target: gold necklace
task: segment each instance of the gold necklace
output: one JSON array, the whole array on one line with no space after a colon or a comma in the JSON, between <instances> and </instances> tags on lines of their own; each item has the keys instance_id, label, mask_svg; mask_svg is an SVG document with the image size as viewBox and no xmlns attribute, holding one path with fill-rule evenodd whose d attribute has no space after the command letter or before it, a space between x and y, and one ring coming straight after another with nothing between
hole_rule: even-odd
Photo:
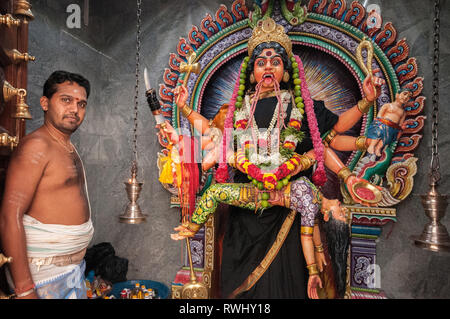
<instances>
[{"instance_id":1,"label":"gold necklace","mask_svg":"<svg viewBox=\"0 0 450 319\"><path fill-rule=\"evenodd\" d=\"M70 147L65 143L51 133L50 129L46 126L45 126L50 136L62 146L67 152L72 153L74 152L74 148L71 142L69 140Z\"/></svg>"}]
</instances>

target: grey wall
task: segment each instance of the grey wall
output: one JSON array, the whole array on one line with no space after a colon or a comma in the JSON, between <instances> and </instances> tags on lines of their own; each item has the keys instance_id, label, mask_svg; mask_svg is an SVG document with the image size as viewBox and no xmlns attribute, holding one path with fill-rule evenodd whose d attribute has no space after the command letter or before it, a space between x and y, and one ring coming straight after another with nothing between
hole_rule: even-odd
<instances>
[{"instance_id":1,"label":"grey wall","mask_svg":"<svg viewBox=\"0 0 450 319\"><path fill-rule=\"evenodd\" d=\"M111 242L118 256L129 258L128 279L149 279L163 282L169 286L181 264L181 244L170 240L169 235L178 222L178 210L169 208L169 193L157 182L156 155L160 148L155 136L154 121L143 97L143 85L141 76L138 129L139 179L144 185L139 204L149 217L147 223L139 225L118 224L118 215L122 214L128 202L123 182L129 178L132 156L132 139L135 75L135 0L91 0L89 24L78 29L68 29L66 25L66 7L72 3L79 3L83 11L83 0L36 0L32 2L35 19L30 25L29 53L37 57L36 61L29 64L28 100L33 116L27 127L28 133L43 124L43 115L38 103L44 81L53 70L60 69L81 73L91 81L92 87L86 120L73 137L85 163L94 223L96 229L93 243ZM430 158L430 122L426 123L424 130L425 135L418 150L419 167L412 196L398 206L398 221L389 237L390 226L385 227L378 244L378 263L382 268L381 279L382 288L390 298L450 298L450 286L448 272L450 268L450 255L422 250L413 246L410 236L420 234L426 221L418 195L428 191L427 169ZM193 24L198 25L206 13L214 14L221 2L230 7L232 0L162 1L146 1L142 4L142 26L141 71L147 66L153 86L162 82L162 75L170 52L175 52L179 36L185 36ZM398 38L406 37L411 48L411 56L417 57L421 75L426 79L423 93L428 99L426 114L431 120L431 101L433 8L430 1L415 0L405 1L372 0L368 2L379 4L385 21L392 21L398 32ZM440 142L442 182L439 189L443 194L449 191L449 164L445 156L450 150L449 116L450 50L450 1L442 0L441 33ZM450 216L442 221L450 230Z\"/></svg>"}]
</instances>

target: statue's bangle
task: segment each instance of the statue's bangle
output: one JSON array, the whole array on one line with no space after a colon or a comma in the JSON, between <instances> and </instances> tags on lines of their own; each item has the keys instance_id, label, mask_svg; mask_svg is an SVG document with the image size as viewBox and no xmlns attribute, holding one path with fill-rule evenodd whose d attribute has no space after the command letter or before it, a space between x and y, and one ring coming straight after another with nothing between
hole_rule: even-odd
<instances>
[{"instance_id":1,"label":"statue's bangle","mask_svg":"<svg viewBox=\"0 0 450 319\"><path fill-rule=\"evenodd\" d=\"M313 227L307 226L301 226L301 236L313 236Z\"/></svg>"},{"instance_id":2,"label":"statue's bangle","mask_svg":"<svg viewBox=\"0 0 450 319\"><path fill-rule=\"evenodd\" d=\"M345 184L350 176L355 176L355 174L351 172L349 168L347 167L342 167L337 174L338 177L344 181Z\"/></svg>"},{"instance_id":3,"label":"statue's bangle","mask_svg":"<svg viewBox=\"0 0 450 319\"><path fill-rule=\"evenodd\" d=\"M366 143L367 137L365 136L360 136L358 137L357 137L355 142L356 148L357 150L361 151L365 151L367 148Z\"/></svg>"},{"instance_id":4,"label":"statue's bangle","mask_svg":"<svg viewBox=\"0 0 450 319\"><path fill-rule=\"evenodd\" d=\"M188 106L185 104L181 109L181 111L182 115L186 118L191 114L193 110Z\"/></svg>"},{"instance_id":5,"label":"statue's bangle","mask_svg":"<svg viewBox=\"0 0 450 319\"><path fill-rule=\"evenodd\" d=\"M185 222L181 225L189 231L194 233L194 234L198 232L202 226L202 224L198 224L191 222Z\"/></svg>"},{"instance_id":6,"label":"statue's bangle","mask_svg":"<svg viewBox=\"0 0 450 319\"><path fill-rule=\"evenodd\" d=\"M189 222L186 228L191 231L195 232L196 234L199 231L202 226L202 224L198 224L191 222Z\"/></svg>"},{"instance_id":7,"label":"statue's bangle","mask_svg":"<svg viewBox=\"0 0 450 319\"><path fill-rule=\"evenodd\" d=\"M314 250L319 253L324 252L323 244L321 244L317 246L314 246Z\"/></svg>"},{"instance_id":8,"label":"statue's bangle","mask_svg":"<svg viewBox=\"0 0 450 319\"><path fill-rule=\"evenodd\" d=\"M368 112L372 106L373 104L373 102L368 101L365 97L359 101L358 102L357 106L360 112L364 114Z\"/></svg>"},{"instance_id":9,"label":"statue's bangle","mask_svg":"<svg viewBox=\"0 0 450 319\"><path fill-rule=\"evenodd\" d=\"M318 267L316 263L312 264L306 266L308 270L309 274L309 276L318 275L319 273Z\"/></svg>"},{"instance_id":10,"label":"statue's bangle","mask_svg":"<svg viewBox=\"0 0 450 319\"><path fill-rule=\"evenodd\" d=\"M302 170L306 170L310 168L310 167L314 165L315 161L306 155L300 155L299 158L300 158L300 162L301 168Z\"/></svg>"},{"instance_id":11,"label":"statue's bangle","mask_svg":"<svg viewBox=\"0 0 450 319\"><path fill-rule=\"evenodd\" d=\"M331 130L324 139L324 144L328 145L327 146L331 144L332 140L336 137L337 133L334 129L331 129Z\"/></svg>"}]
</instances>

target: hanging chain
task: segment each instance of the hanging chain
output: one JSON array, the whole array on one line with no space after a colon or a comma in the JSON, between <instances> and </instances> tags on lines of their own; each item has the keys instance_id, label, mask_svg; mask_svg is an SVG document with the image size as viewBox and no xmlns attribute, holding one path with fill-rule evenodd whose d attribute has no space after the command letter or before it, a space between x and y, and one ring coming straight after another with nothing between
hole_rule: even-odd
<instances>
[{"instance_id":1,"label":"hanging chain","mask_svg":"<svg viewBox=\"0 0 450 319\"><path fill-rule=\"evenodd\" d=\"M140 40L141 24L141 0L137 0L137 21L136 44L135 69L135 85L134 108L134 118L133 141L133 162L132 171L137 172L137 139L138 117L138 107L139 85L139 79L140 57L140 48L141 44Z\"/></svg>"},{"instance_id":2,"label":"hanging chain","mask_svg":"<svg viewBox=\"0 0 450 319\"><path fill-rule=\"evenodd\" d=\"M433 94L432 101L433 105L432 116L433 120L432 127L432 134L431 157L430 170L429 174L430 178L430 185L436 185L439 181L441 179L441 175L439 171L440 167L439 159L438 146L438 130L439 96L439 47L440 25L440 0L435 0L434 9L434 47L433 70L433 83L432 81Z\"/></svg>"}]
</instances>

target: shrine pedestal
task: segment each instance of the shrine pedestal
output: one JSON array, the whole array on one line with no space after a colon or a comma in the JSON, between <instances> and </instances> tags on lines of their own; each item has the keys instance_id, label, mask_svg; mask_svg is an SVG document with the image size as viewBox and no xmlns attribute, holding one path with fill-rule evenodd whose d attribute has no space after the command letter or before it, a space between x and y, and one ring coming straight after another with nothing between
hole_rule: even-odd
<instances>
[{"instance_id":1,"label":"shrine pedestal","mask_svg":"<svg viewBox=\"0 0 450 319\"><path fill-rule=\"evenodd\" d=\"M385 299L386 295L381 289L381 269L376 260L376 245L382 230L383 226L391 222L396 222L396 209L392 208L369 207L355 206L346 206L351 214L351 242L349 250L346 299Z\"/></svg>"}]
</instances>

